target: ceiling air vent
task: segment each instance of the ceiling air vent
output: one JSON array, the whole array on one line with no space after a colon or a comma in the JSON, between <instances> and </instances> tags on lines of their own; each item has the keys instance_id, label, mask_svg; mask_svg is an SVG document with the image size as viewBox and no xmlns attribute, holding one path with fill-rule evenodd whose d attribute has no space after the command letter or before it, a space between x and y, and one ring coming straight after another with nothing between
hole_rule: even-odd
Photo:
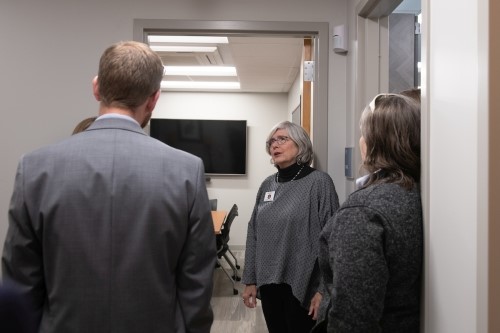
<instances>
[{"instance_id":1,"label":"ceiling air vent","mask_svg":"<svg viewBox=\"0 0 500 333\"><path fill-rule=\"evenodd\" d=\"M223 65L222 58L217 49L213 52L158 52L164 64L164 65L177 66L185 66L208 65Z\"/></svg>"}]
</instances>

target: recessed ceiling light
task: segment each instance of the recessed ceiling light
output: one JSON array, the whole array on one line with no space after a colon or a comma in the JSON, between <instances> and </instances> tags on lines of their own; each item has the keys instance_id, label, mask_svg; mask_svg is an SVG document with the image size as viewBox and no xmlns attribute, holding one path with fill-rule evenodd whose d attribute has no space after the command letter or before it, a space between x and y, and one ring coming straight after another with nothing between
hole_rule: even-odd
<instances>
[{"instance_id":1,"label":"recessed ceiling light","mask_svg":"<svg viewBox=\"0 0 500 333\"><path fill-rule=\"evenodd\" d=\"M201 46L153 46L155 45L149 47L154 51L159 52L194 52L211 53L215 52L218 48L214 46L207 47Z\"/></svg>"},{"instance_id":2,"label":"recessed ceiling light","mask_svg":"<svg viewBox=\"0 0 500 333\"><path fill-rule=\"evenodd\" d=\"M201 76L237 76L236 68L231 66L164 66L165 70L164 75L178 75Z\"/></svg>"},{"instance_id":3,"label":"recessed ceiling light","mask_svg":"<svg viewBox=\"0 0 500 333\"><path fill-rule=\"evenodd\" d=\"M161 81L161 89L170 89L168 88L175 89L231 89L235 90L240 89L240 82L206 82L184 81Z\"/></svg>"},{"instance_id":4,"label":"recessed ceiling light","mask_svg":"<svg viewBox=\"0 0 500 333\"><path fill-rule=\"evenodd\" d=\"M198 43L221 44L228 44L228 37L212 36L169 36L149 35L147 40L151 43Z\"/></svg>"}]
</instances>

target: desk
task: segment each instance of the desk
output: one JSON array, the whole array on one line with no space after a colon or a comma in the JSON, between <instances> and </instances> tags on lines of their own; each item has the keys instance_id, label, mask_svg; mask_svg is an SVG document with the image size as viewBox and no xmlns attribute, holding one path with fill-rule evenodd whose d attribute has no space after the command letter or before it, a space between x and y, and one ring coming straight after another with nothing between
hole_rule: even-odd
<instances>
[{"instance_id":1,"label":"desk","mask_svg":"<svg viewBox=\"0 0 500 333\"><path fill-rule=\"evenodd\" d=\"M214 226L214 230L215 234L220 234L221 232L222 226L224 221L227 214L227 212L225 211L211 211Z\"/></svg>"}]
</instances>

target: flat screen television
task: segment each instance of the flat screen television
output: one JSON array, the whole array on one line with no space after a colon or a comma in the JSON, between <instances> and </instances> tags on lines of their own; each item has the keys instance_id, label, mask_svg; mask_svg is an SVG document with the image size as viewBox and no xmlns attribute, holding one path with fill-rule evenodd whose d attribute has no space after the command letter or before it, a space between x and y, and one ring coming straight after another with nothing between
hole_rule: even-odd
<instances>
[{"instance_id":1,"label":"flat screen television","mask_svg":"<svg viewBox=\"0 0 500 333\"><path fill-rule=\"evenodd\" d=\"M246 175L247 143L247 124L246 120L216 120L184 119L151 119L150 124L150 136L159 140L173 147L190 153L199 157L203 160L206 175Z\"/></svg>"}]
</instances>

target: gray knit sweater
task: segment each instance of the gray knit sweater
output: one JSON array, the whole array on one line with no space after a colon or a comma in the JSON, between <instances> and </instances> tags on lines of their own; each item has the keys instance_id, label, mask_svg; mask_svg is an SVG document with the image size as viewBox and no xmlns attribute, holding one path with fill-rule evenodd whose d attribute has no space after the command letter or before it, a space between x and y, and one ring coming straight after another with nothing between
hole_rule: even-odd
<instances>
[{"instance_id":1,"label":"gray knit sweater","mask_svg":"<svg viewBox=\"0 0 500 333\"><path fill-rule=\"evenodd\" d=\"M325 224L339 206L337 194L332 180L329 175L319 170L315 170L305 177L292 181L281 183L276 182L274 175L268 177L261 185L258 191L254 208L248 227L245 255L245 265L242 280L244 284L255 284L259 287L266 284L281 283L289 284L295 297L300 301L303 307L308 308L312 297L318 289L320 276L318 263L319 247L319 235Z\"/></svg>"},{"instance_id":2,"label":"gray knit sweater","mask_svg":"<svg viewBox=\"0 0 500 333\"><path fill-rule=\"evenodd\" d=\"M321 245L320 264L323 276L331 295L328 314L328 332L343 333L370 332L419 332L419 317L423 246L422 215L420 193L417 188L409 191L396 184L376 184L352 193L321 233Z\"/></svg>"}]
</instances>

